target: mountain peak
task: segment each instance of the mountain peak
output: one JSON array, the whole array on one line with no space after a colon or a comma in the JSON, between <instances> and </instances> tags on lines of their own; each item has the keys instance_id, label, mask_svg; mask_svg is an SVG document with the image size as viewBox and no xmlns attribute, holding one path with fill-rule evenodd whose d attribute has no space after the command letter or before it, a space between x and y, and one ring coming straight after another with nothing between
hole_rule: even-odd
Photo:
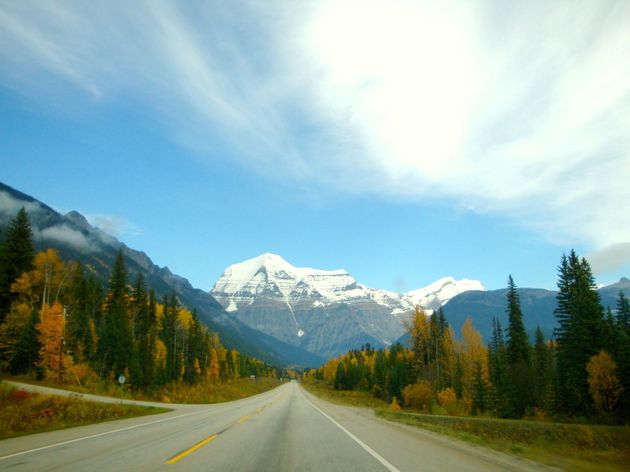
<instances>
[{"instance_id":1,"label":"mountain peak","mask_svg":"<svg viewBox=\"0 0 630 472\"><path fill-rule=\"evenodd\" d=\"M87 219L80 213L74 210L72 210L64 215L65 218L71 221L80 228L88 231L92 231L93 227L89 223Z\"/></svg>"},{"instance_id":2,"label":"mountain peak","mask_svg":"<svg viewBox=\"0 0 630 472\"><path fill-rule=\"evenodd\" d=\"M341 291L353 288L357 285L352 276L342 269L329 271L304 267L295 267L278 255L271 253L265 253L258 256L229 266L224 271L210 292L223 301L224 305L228 311L235 311L240 303L249 303L253 297L265 293L283 298L288 298L296 292L316 293L324 297L330 297Z\"/></svg>"},{"instance_id":3,"label":"mountain peak","mask_svg":"<svg viewBox=\"0 0 630 472\"><path fill-rule=\"evenodd\" d=\"M456 280L453 276L449 276L437 280L425 287L408 292L404 296L413 306L418 305L424 308L432 309L436 309L443 305L452 298L461 293L467 291L485 291L485 288L480 281L476 280L466 279Z\"/></svg>"}]
</instances>

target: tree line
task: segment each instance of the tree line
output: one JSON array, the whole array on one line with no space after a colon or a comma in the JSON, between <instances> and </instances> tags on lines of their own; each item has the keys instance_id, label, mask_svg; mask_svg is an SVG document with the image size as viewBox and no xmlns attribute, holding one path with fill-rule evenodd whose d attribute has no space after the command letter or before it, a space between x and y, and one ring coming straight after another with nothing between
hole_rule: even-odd
<instances>
[{"instance_id":1,"label":"tree line","mask_svg":"<svg viewBox=\"0 0 630 472\"><path fill-rule=\"evenodd\" d=\"M554 313L557 323L552 339L545 339L539 326L532 343L525 328L518 291L512 276L508 278L506 301L508 324L505 329L497 319L493 319L493 332L489 343L485 343L469 317L463 325L460 339L457 339L441 308L428 317L418 306L409 324L410 347L397 344L386 349L376 350L367 345L330 360L320 368L309 371L306 375L328 382L333 388L343 390L365 390L399 408L399 402L410 408L442 414L488 414L506 418L541 417L594 419L609 422L629 421L630 417L630 304L624 293L620 291L614 308L603 308L588 261L571 251L569 255L563 255L558 270L557 306Z\"/></svg>"},{"instance_id":2,"label":"tree line","mask_svg":"<svg viewBox=\"0 0 630 472\"><path fill-rule=\"evenodd\" d=\"M133 389L147 391L174 382L193 385L226 382L249 376L276 376L276 371L265 363L222 346L218 334L209 331L194 311L190 311L180 303L175 292L158 298L154 290L148 287L141 272L131 284L122 251L118 252L106 287L77 261L64 262L53 248L35 254L30 223L26 212L23 208L9 224L0 247L0 370L14 374L32 374L39 378L81 383L91 378L108 379L115 383L121 374Z\"/></svg>"}]
</instances>

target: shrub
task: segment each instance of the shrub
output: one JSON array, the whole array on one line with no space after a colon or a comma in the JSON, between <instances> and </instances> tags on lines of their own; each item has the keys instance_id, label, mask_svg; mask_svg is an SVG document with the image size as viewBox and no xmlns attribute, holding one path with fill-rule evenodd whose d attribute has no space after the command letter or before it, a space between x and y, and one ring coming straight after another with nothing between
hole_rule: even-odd
<instances>
[{"instance_id":1,"label":"shrub","mask_svg":"<svg viewBox=\"0 0 630 472\"><path fill-rule=\"evenodd\" d=\"M430 383L424 380L418 383L406 386L402 392L405 406L407 406L415 410L426 410L428 407L433 397L433 394Z\"/></svg>"},{"instance_id":2,"label":"shrub","mask_svg":"<svg viewBox=\"0 0 630 472\"><path fill-rule=\"evenodd\" d=\"M453 388L449 387L437 393L437 401L440 406L448 410L449 406L456 403L457 399L456 394Z\"/></svg>"},{"instance_id":3,"label":"shrub","mask_svg":"<svg viewBox=\"0 0 630 472\"><path fill-rule=\"evenodd\" d=\"M390 407L393 411L400 411L400 409L401 409L396 397L394 396L393 395L392 400Z\"/></svg>"}]
</instances>

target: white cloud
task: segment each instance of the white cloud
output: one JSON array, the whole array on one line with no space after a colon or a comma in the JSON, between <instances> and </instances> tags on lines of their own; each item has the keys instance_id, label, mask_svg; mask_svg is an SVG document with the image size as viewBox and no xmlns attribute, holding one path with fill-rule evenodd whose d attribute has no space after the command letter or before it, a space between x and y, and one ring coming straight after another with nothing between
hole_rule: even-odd
<instances>
[{"instance_id":1,"label":"white cloud","mask_svg":"<svg viewBox=\"0 0 630 472\"><path fill-rule=\"evenodd\" d=\"M85 217L91 225L116 238L126 235L130 235L135 236L141 234L140 228L130 221L122 217L114 215L94 214L89 214Z\"/></svg>"},{"instance_id":2,"label":"white cloud","mask_svg":"<svg viewBox=\"0 0 630 472\"><path fill-rule=\"evenodd\" d=\"M619 243L607 247L597 251L587 256L589 262L595 275L613 272L630 265L630 243Z\"/></svg>"},{"instance_id":3,"label":"white cloud","mask_svg":"<svg viewBox=\"0 0 630 472\"><path fill-rule=\"evenodd\" d=\"M36 212L41 210L40 205L34 202L30 202L13 198L10 194L4 191L0 191L0 213L4 213L12 218L15 217L18 212L23 207L27 213L31 213Z\"/></svg>"},{"instance_id":4,"label":"white cloud","mask_svg":"<svg viewBox=\"0 0 630 472\"><path fill-rule=\"evenodd\" d=\"M353 1L277 2L260 6L253 2L186 5L157 1L142 2L130 8L124 3L83 4L75 1L52 5L34 1L11 2L0 5L0 57L4 58L3 75L15 88L32 88L52 74L83 90L94 101L132 98L148 105L181 142L209 150L220 140L230 143L246 167L294 181L323 183L338 190L371 193L408 199L445 198L463 208L502 215L557 241L599 248L629 241L630 213L618 209L630 199L630 60L630 3L622 1L578 2L430 1Z\"/></svg>"},{"instance_id":5,"label":"white cloud","mask_svg":"<svg viewBox=\"0 0 630 472\"><path fill-rule=\"evenodd\" d=\"M76 248L88 251L93 249L88 239L80 232L64 224L46 228L37 234L40 239L51 240L68 244Z\"/></svg>"}]
</instances>

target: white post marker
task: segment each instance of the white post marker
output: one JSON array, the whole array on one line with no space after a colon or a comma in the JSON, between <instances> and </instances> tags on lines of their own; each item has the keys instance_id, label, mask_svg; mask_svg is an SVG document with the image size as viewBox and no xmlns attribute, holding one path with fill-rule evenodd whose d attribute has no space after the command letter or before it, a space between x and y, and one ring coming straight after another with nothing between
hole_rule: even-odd
<instances>
[{"instance_id":1,"label":"white post marker","mask_svg":"<svg viewBox=\"0 0 630 472\"><path fill-rule=\"evenodd\" d=\"M121 387L122 393L124 393L124 391L123 387L126 380L124 374L120 374L118 378L118 381ZM121 395L120 403L122 404L123 403L123 399Z\"/></svg>"}]
</instances>

